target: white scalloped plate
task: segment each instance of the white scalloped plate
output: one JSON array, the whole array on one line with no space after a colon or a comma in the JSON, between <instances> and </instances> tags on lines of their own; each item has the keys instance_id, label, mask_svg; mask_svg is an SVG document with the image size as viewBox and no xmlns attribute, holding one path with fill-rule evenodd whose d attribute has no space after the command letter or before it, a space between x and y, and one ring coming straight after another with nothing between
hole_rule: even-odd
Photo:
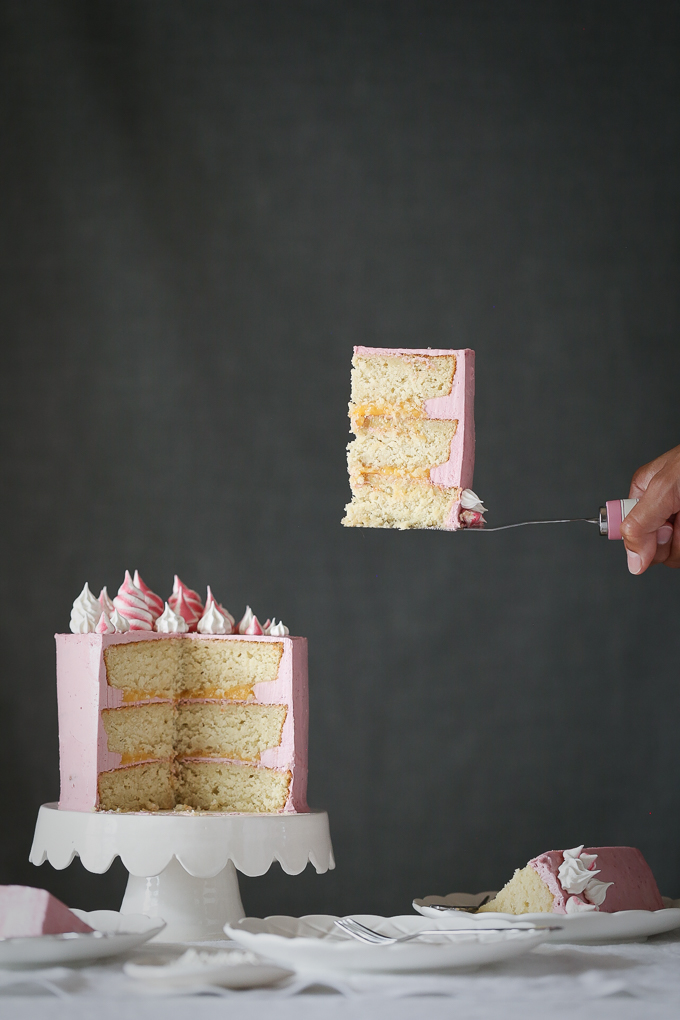
<instances>
[{"instance_id":1,"label":"white scalloped plate","mask_svg":"<svg viewBox=\"0 0 680 1020\"><path fill-rule=\"evenodd\" d=\"M554 924L562 925L562 931L550 933L548 941L563 943L609 943L619 941L643 940L647 937L680 928L680 909L674 906L655 911L592 912L570 915L560 915L540 913L513 915L505 913L487 912L480 914L453 911L444 912L433 909L432 904L453 905L473 905L483 894L474 897L469 894L453 893L446 896L429 896L422 899L414 899L412 905L417 912L428 919L435 918L453 930L473 924L482 928L506 923L510 926L520 921L544 925L548 916ZM665 900L670 904L678 901Z\"/></svg>"},{"instance_id":2,"label":"white scalloped plate","mask_svg":"<svg viewBox=\"0 0 680 1020\"><path fill-rule=\"evenodd\" d=\"M394 972L445 971L455 968L473 968L525 954L546 940L546 933L533 931L530 927L526 932L483 932L451 936L451 925L434 923L412 915L389 917L355 914L354 919L387 935L396 936L426 929L441 928L442 936L434 936L432 940L405 943L400 945L377 946L361 943L340 931L334 924L335 917L330 915L308 915L304 917L271 916L265 919L245 918L233 926L225 925L225 933L243 947L284 967L304 972Z\"/></svg>"},{"instance_id":3,"label":"white scalloped plate","mask_svg":"<svg viewBox=\"0 0 680 1020\"><path fill-rule=\"evenodd\" d=\"M68 964L113 956L133 949L157 935L166 926L164 921L139 914L123 915L115 911L104 910L89 912L71 907L73 913L95 930L91 933L68 933L61 935L46 935L31 937L0 939L0 967L41 967Z\"/></svg>"}]
</instances>

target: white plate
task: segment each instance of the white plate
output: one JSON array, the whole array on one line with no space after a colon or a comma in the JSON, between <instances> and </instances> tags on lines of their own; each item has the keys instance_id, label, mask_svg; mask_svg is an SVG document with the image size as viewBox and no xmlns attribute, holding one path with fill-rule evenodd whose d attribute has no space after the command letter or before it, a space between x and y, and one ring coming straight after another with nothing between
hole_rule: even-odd
<instances>
[{"instance_id":1,"label":"white plate","mask_svg":"<svg viewBox=\"0 0 680 1020\"><path fill-rule=\"evenodd\" d=\"M600 911L569 915L530 913L519 915L491 912L476 914L455 911L445 912L433 909L432 904L453 905L466 905L474 903L482 894L474 897L467 894L453 893L446 896L430 896L412 901L414 909L428 919L435 918L445 926L454 929L478 924L480 929L504 923L511 925L521 921L540 925L550 918L550 923L562 926L562 931L550 933L548 941L564 943L603 943L639 939L673 930L680 927L680 908L669 907L656 911L633 910L608 913Z\"/></svg>"},{"instance_id":2,"label":"white plate","mask_svg":"<svg viewBox=\"0 0 680 1020\"><path fill-rule=\"evenodd\" d=\"M123 968L126 976L145 981L157 987L185 987L214 985L234 989L243 989L269 986L292 976L293 972L259 960L253 953L236 950L206 950L192 947L180 956L167 954L140 959L126 963Z\"/></svg>"},{"instance_id":3,"label":"white plate","mask_svg":"<svg viewBox=\"0 0 680 1020\"><path fill-rule=\"evenodd\" d=\"M301 918L274 916L265 919L244 918L234 926L225 925L227 935L242 946L283 966L304 972L352 971L357 972L404 972L448 970L452 968L471 968L524 954L545 941L546 934L528 929L526 933L482 932L452 936L449 923L434 922L410 915L387 918L381 916L354 914L354 918L367 926L387 935L397 936L420 930L442 929L443 934L432 939L389 946L374 946L359 942L340 931L334 923L336 917L329 915L309 915Z\"/></svg>"},{"instance_id":4,"label":"white plate","mask_svg":"<svg viewBox=\"0 0 680 1020\"><path fill-rule=\"evenodd\" d=\"M0 939L0 967L41 967L74 963L112 956L132 949L154 937L166 926L164 921L139 914L123 915L115 911L104 910L89 912L72 908L72 912L95 930L91 933L71 933L56 935Z\"/></svg>"}]
</instances>

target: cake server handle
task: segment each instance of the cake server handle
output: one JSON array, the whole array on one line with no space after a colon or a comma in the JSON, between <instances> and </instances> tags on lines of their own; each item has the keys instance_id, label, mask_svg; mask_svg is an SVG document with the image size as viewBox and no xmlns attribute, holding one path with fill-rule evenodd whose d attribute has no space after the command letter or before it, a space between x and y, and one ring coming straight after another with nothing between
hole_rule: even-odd
<instances>
[{"instance_id":1,"label":"cake server handle","mask_svg":"<svg viewBox=\"0 0 680 1020\"><path fill-rule=\"evenodd\" d=\"M622 539L621 530L621 523L637 503L639 499L620 499L607 501L605 505L599 508L599 517L552 520L525 521L498 527L470 528L464 528L463 531L493 532L530 525L584 522L598 525L600 535L616 541Z\"/></svg>"}]
</instances>

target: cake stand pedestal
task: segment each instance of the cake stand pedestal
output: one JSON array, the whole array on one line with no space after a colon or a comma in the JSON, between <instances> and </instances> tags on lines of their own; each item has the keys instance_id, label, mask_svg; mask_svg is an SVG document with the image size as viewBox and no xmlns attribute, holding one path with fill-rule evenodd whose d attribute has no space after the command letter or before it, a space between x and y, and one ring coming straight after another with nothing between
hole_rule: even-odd
<instances>
[{"instance_id":1,"label":"cake stand pedestal","mask_svg":"<svg viewBox=\"0 0 680 1020\"><path fill-rule=\"evenodd\" d=\"M195 814L166 812L148 813L82 812L58 809L56 802L41 806L29 859L36 866L47 860L55 869L65 869L77 855L88 872L104 873L118 855L130 874L121 913L143 913L166 921L166 928L156 937L156 941L178 942L224 939L223 924L232 924L244 916L236 871L255 877L264 874L276 859L287 874L299 874L310 861L319 874L335 867L326 812L262 815Z\"/></svg>"}]
</instances>

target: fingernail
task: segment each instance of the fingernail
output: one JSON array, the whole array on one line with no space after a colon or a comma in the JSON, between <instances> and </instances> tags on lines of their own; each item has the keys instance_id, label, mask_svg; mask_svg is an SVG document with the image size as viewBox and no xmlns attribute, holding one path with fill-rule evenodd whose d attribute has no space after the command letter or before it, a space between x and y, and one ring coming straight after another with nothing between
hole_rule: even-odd
<instances>
[{"instance_id":1,"label":"fingernail","mask_svg":"<svg viewBox=\"0 0 680 1020\"><path fill-rule=\"evenodd\" d=\"M628 570L633 574L639 574L642 567L642 561L640 555L634 552L627 551Z\"/></svg>"},{"instance_id":2,"label":"fingernail","mask_svg":"<svg viewBox=\"0 0 680 1020\"><path fill-rule=\"evenodd\" d=\"M664 545L671 541L673 534L673 527L670 525L663 525L657 532L657 545Z\"/></svg>"}]
</instances>

